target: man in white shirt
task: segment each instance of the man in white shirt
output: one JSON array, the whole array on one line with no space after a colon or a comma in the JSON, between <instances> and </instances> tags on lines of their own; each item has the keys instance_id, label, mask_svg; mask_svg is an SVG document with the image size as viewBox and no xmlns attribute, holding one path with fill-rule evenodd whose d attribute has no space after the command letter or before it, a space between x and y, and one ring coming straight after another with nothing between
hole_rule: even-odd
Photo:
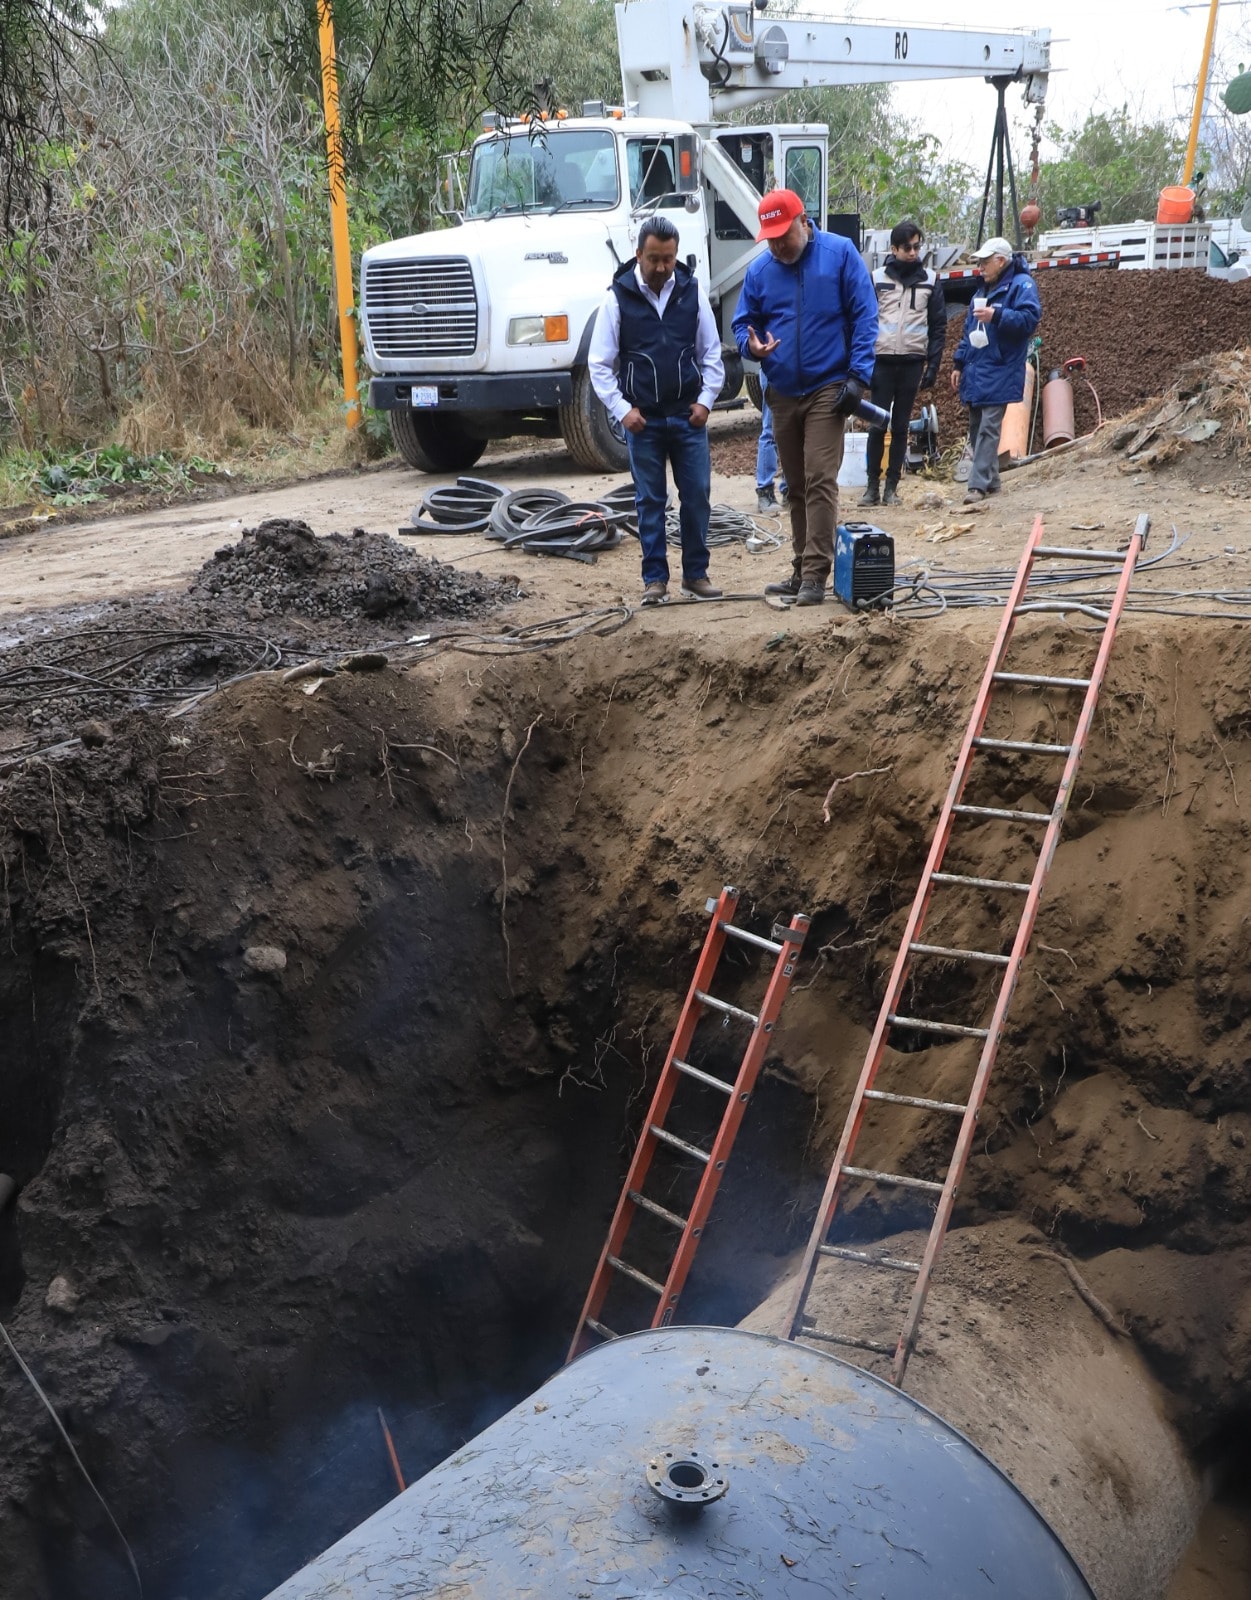
<instances>
[{"instance_id":1,"label":"man in white shirt","mask_svg":"<svg viewBox=\"0 0 1251 1600\"><path fill-rule=\"evenodd\" d=\"M706 423L725 380L720 340L708 299L689 268L677 261L678 230L669 219L655 214L640 225L636 260L617 271L597 318L587 358L591 380L600 401L625 430L636 494L645 606L667 599L669 576L665 519L667 461L671 466L679 501L682 556L682 595L691 599L719 599L722 593L707 579L711 465Z\"/></svg>"}]
</instances>

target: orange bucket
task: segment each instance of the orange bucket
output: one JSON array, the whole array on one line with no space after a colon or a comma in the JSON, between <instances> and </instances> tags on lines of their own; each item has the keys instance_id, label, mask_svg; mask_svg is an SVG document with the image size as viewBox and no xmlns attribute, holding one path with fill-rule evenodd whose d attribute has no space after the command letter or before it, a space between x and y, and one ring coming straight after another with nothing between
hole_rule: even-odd
<instances>
[{"instance_id":1,"label":"orange bucket","mask_svg":"<svg viewBox=\"0 0 1251 1600\"><path fill-rule=\"evenodd\" d=\"M1194 190L1188 187L1176 186L1166 186L1160 191L1157 209L1156 220L1157 224L1186 224L1192 222L1196 196Z\"/></svg>"}]
</instances>

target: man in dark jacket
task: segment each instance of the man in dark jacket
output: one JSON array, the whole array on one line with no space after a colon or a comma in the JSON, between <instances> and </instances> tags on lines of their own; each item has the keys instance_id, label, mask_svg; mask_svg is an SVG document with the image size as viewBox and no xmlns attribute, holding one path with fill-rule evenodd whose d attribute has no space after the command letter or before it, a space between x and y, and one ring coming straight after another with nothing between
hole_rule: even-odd
<instances>
[{"instance_id":1,"label":"man in dark jacket","mask_svg":"<svg viewBox=\"0 0 1251 1600\"><path fill-rule=\"evenodd\" d=\"M867 487L860 503L866 506L899 504L898 488L903 470L912 410L918 391L931 389L936 381L945 344L946 328L946 300L935 273L921 265L922 231L914 221L899 222L889 236L893 252L872 276L877 299L879 325L871 394L872 402L891 413L891 439L884 494L879 488L886 429L871 427L867 444Z\"/></svg>"},{"instance_id":2,"label":"man in dark jacket","mask_svg":"<svg viewBox=\"0 0 1251 1600\"><path fill-rule=\"evenodd\" d=\"M1041 303L1025 256L1015 253L1007 238L993 237L973 254L982 265L983 291L971 301L962 338L954 354L951 387L969 409L972 464L964 503L977 503L1000 488L998 459L1000 434L1006 405L1023 400L1026 363L1030 342L1041 320Z\"/></svg>"},{"instance_id":3,"label":"man in dark jacket","mask_svg":"<svg viewBox=\"0 0 1251 1600\"><path fill-rule=\"evenodd\" d=\"M635 489L645 605L659 604L668 598L666 463L671 466L678 497L684 597L712 601L722 595L708 577L711 462L706 424L725 380L720 338L707 296L688 267L678 262L679 234L672 220L655 214L640 224L636 257L617 272L597 316L588 355L588 370L597 396L625 432Z\"/></svg>"},{"instance_id":4,"label":"man in dark jacket","mask_svg":"<svg viewBox=\"0 0 1251 1600\"><path fill-rule=\"evenodd\" d=\"M838 513L838 473L842 460L845 421L868 392L877 334L877 308L871 278L854 245L844 238L819 231L805 216L802 201L792 190L774 190L759 201L760 239L770 247L748 268L732 328L741 354L759 362L767 379L777 449L789 491L794 565L789 577L765 589L804 606L822 603L831 568Z\"/></svg>"}]
</instances>

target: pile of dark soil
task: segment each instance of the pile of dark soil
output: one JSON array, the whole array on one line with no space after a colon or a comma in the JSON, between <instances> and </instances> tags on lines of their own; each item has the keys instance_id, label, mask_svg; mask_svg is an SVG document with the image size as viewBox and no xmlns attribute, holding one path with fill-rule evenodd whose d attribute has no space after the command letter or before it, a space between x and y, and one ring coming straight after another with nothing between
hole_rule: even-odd
<instances>
[{"instance_id":1,"label":"pile of dark soil","mask_svg":"<svg viewBox=\"0 0 1251 1600\"><path fill-rule=\"evenodd\" d=\"M350 536L337 533L318 539L307 524L297 519L272 519L244 532L237 544L221 548L190 585L189 594L243 606L250 617L298 615L337 619L356 615L412 621L470 617L500 599L500 584L416 554L388 536L357 528Z\"/></svg>"},{"instance_id":2,"label":"pile of dark soil","mask_svg":"<svg viewBox=\"0 0 1251 1600\"><path fill-rule=\"evenodd\" d=\"M1251 280L1228 284L1198 271L1090 271L1050 269L1036 275L1043 312L1040 328L1042 378L1073 356L1084 356L1105 418L1119 417L1167 390L1187 363L1199 357L1251 345ZM949 325L947 351L935 396L940 418L940 435L945 448L965 433L966 416L949 389L950 359L964 327L959 316ZM1094 398L1080 377L1074 380L1075 420L1078 434L1092 430L1097 420Z\"/></svg>"},{"instance_id":3,"label":"pile of dark soil","mask_svg":"<svg viewBox=\"0 0 1251 1600\"><path fill-rule=\"evenodd\" d=\"M490 578L420 556L386 535L363 532L319 538L299 520L272 520L246 532L237 544L224 547L199 571L186 592L34 614L14 626L13 638L0 652L0 760L77 737L103 742L113 718L146 706L169 705L254 671L294 665L310 657L400 640L418 623L426 633L471 618L516 596L515 580Z\"/></svg>"},{"instance_id":4,"label":"pile of dark soil","mask_svg":"<svg viewBox=\"0 0 1251 1600\"><path fill-rule=\"evenodd\" d=\"M1186 364L1200 357L1251 345L1251 279L1231 284L1197 271L1089 271L1049 269L1036 277L1043 309L1041 367L1043 380L1067 359L1080 355L1088 359L1088 377L1098 394L1104 418L1120 417L1168 390ZM933 398L939 410L941 444L945 450L963 438L967 428L967 414L949 388L952 356L963 332L963 315L949 323L946 354ZM753 409L754 423L741 434L715 439L712 448L714 469L729 474L754 473L759 420ZM1078 434L1092 430L1097 420L1095 400L1080 376L1074 380L1075 417Z\"/></svg>"}]
</instances>

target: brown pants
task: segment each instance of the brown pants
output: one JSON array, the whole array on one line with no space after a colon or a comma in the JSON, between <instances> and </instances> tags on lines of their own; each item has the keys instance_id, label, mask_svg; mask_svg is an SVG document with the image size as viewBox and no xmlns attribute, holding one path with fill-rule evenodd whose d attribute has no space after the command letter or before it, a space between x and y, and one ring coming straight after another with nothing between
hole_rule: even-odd
<instances>
[{"instance_id":1,"label":"brown pants","mask_svg":"<svg viewBox=\"0 0 1251 1600\"><path fill-rule=\"evenodd\" d=\"M832 566L834 540L838 517L838 491L837 476L843 460L845 418L834 414L834 401L842 385L831 384L802 397L785 396L772 386L768 389L776 447L789 492L794 571L804 582L826 586Z\"/></svg>"}]
</instances>

